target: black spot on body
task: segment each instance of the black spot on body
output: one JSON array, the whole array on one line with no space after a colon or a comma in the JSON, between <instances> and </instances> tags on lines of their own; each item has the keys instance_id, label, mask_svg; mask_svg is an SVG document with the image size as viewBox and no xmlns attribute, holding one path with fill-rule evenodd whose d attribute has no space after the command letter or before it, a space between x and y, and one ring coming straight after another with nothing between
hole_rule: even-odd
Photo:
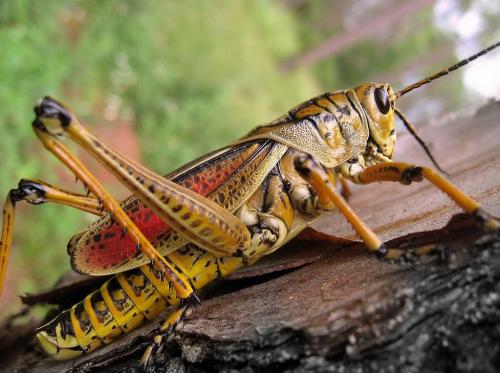
<instances>
[{"instance_id":1,"label":"black spot on body","mask_svg":"<svg viewBox=\"0 0 500 373\"><path fill-rule=\"evenodd\" d=\"M195 228L202 224L202 221L200 220L195 220L195 221L191 223L191 227L194 228Z\"/></svg>"}]
</instances>

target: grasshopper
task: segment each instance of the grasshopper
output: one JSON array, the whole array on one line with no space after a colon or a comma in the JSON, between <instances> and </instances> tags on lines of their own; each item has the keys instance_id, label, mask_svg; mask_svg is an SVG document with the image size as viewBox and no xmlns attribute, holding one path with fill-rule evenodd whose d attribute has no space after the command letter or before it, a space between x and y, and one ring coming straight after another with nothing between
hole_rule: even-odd
<instances>
[{"instance_id":1,"label":"grasshopper","mask_svg":"<svg viewBox=\"0 0 500 373\"><path fill-rule=\"evenodd\" d=\"M395 92L389 84L369 83L351 89L326 93L305 101L274 121L257 127L236 142L193 161L164 177L125 157L93 135L66 106L47 96L35 106L34 131L45 147L64 163L88 189L88 194L77 194L54 187L40 180L24 179L7 196L4 207L0 254L0 290L4 282L12 239L16 203L23 201L33 204L56 202L95 214L99 217L92 225L73 236L68 245L72 268L77 272L93 275L114 275L96 291L37 330L36 338L47 353L57 360L71 359L94 350L154 318L169 306L172 310L160 328L160 333L146 350L143 359L145 365L162 340L162 336L173 330L191 304L198 301L194 292L213 280L227 275L277 250L321 216L338 210L344 215L371 253L385 260L406 260L428 252L387 248L378 236L356 215L335 187L340 178L362 185L385 180L407 184L425 179L447 194L455 203L489 229L500 229L500 222L480 208L479 204L431 168L393 161L396 115L424 149L436 167L440 169L428 148L405 116L396 106L396 101L405 94L457 69L499 46L499 42L452 66ZM62 142L62 138L69 138L93 155L134 193L120 204L101 184Z\"/></svg>"}]
</instances>

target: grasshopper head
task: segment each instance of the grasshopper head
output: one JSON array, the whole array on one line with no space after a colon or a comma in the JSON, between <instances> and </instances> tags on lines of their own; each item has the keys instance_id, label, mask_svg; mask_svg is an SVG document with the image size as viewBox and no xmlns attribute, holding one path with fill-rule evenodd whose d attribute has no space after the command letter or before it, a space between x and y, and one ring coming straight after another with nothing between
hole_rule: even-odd
<instances>
[{"instance_id":1,"label":"grasshopper head","mask_svg":"<svg viewBox=\"0 0 500 373\"><path fill-rule=\"evenodd\" d=\"M396 135L394 121L394 111L395 97L392 88L389 84L369 83L355 88L356 95L363 108L370 118L369 124L370 138L380 150L383 155L391 158L393 154Z\"/></svg>"}]
</instances>

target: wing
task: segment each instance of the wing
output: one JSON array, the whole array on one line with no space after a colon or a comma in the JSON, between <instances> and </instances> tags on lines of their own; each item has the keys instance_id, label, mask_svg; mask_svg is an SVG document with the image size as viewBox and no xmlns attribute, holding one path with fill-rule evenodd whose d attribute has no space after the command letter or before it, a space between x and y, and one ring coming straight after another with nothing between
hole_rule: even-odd
<instances>
[{"instance_id":1,"label":"wing","mask_svg":"<svg viewBox=\"0 0 500 373\"><path fill-rule=\"evenodd\" d=\"M320 161L324 166L332 168L346 161L365 149L368 138L368 119L353 90L329 93L316 97L301 104L273 122L256 128L232 146L212 153L188 164L166 177L212 200L234 213L253 193L289 147L310 154ZM109 213L72 238L68 245L68 252L71 257L71 265L77 272L100 275L116 273L148 263L147 259L138 253L135 246L126 233L114 221ZM163 256L186 244L187 240L169 227L153 212L132 196L121 204L133 221Z\"/></svg>"},{"instance_id":2,"label":"wing","mask_svg":"<svg viewBox=\"0 0 500 373\"><path fill-rule=\"evenodd\" d=\"M190 163L165 177L216 202L231 212L236 211L251 195L285 152L288 147L268 140L260 140L219 150ZM138 252L133 242L123 230L121 226L117 225L110 214L106 214L86 229L74 236L68 244L68 253L71 258L71 264L74 270L81 273L97 275L105 275L121 272L148 263L148 259ZM173 251L189 242L174 231L155 214L135 197L131 196L123 202L122 206L132 220L163 256Z\"/></svg>"}]
</instances>

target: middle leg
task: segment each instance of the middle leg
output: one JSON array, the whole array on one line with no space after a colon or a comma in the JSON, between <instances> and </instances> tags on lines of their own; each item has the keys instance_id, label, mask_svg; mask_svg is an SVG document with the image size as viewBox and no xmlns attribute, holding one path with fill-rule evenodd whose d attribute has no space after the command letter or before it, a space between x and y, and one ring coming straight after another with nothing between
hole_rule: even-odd
<instances>
[{"instance_id":1,"label":"middle leg","mask_svg":"<svg viewBox=\"0 0 500 373\"><path fill-rule=\"evenodd\" d=\"M17 202L21 201L25 201L31 204L36 205L42 204L48 202L57 203L76 208L83 211L99 216L103 214L104 207L101 201L97 198L91 195L84 195L75 193L59 188L53 186L43 181L36 179L21 179L18 184L17 188L11 191Z\"/></svg>"},{"instance_id":2,"label":"middle leg","mask_svg":"<svg viewBox=\"0 0 500 373\"><path fill-rule=\"evenodd\" d=\"M399 182L405 185L425 179L445 193L459 206L467 213L471 214L487 229L493 230L500 229L500 221L486 212L477 202L440 174L431 168L419 166L401 162L384 162L369 167L358 173L352 176L352 180L359 184L368 184L374 182L388 181Z\"/></svg>"}]
</instances>

